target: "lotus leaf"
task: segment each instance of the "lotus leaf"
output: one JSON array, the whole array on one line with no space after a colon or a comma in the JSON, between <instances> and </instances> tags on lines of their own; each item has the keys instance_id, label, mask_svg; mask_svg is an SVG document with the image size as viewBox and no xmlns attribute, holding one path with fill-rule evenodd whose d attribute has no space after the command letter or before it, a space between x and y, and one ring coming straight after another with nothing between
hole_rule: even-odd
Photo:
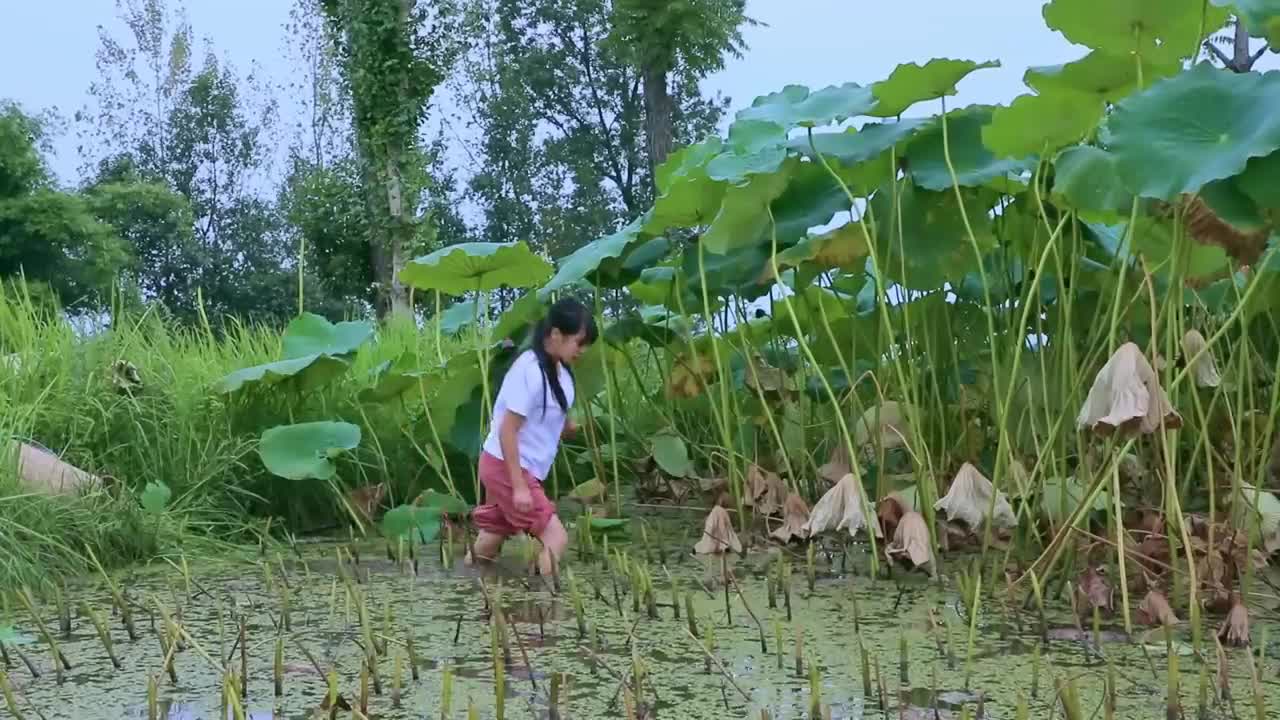
<instances>
[{"instance_id":1,"label":"lotus leaf","mask_svg":"<svg viewBox=\"0 0 1280 720\"><path fill-rule=\"evenodd\" d=\"M877 104L871 90L853 83L847 83L839 86L831 86L812 93L805 86L789 85L781 91L757 98L751 107L737 112L735 124L747 121L766 121L787 130L797 127L807 128L837 123L856 116L866 114Z\"/></svg>"},{"instance_id":2,"label":"lotus leaf","mask_svg":"<svg viewBox=\"0 0 1280 720\"><path fill-rule=\"evenodd\" d=\"M383 537L390 539L402 538L415 531L418 533L418 542L428 543L435 539L441 527L441 511L437 508L412 505L401 505L390 510L383 516L380 527Z\"/></svg>"},{"instance_id":3,"label":"lotus leaf","mask_svg":"<svg viewBox=\"0 0 1280 720\"><path fill-rule=\"evenodd\" d=\"M1128 57L1136 56L1160 63L1175 62L1198 51L1203 35L1223 26L1228 15L1226 10L1210 6L1201 0L1052 0L1043 7L1043 15L1048 27L1061 32L1070 42Z\"/></svg>"},{"instance_id":4,"label":"lotus leaf","mask_svg":"<svg viewBox=\"0 0 1280 720\"><path fill-rule=\"evenodd\" d=\"M153 515L159 515L167 507L172 495L171 489L164 483L160 481L149 481L140 499L141 505L145 511Z\"/></svg>"},{"instance_id":5,"label":"lotus leaf","mask_svg":"<svg viewBox=\"0 0 1280 720\"><path fill-rule=\"evenodd\" d=\"M1135 91L1138 85L1137 62L1130 56L1094 50L1082 58L1061 65L1032 67L1024 73L1024 83L1043 94L1064 91L1090 93L1107 102L1115 102ZM1143 81L1148 84L1155 80L1177 74L1182 69L1178 63L1154 63L1145 57L1141 60Z\"/></svg>"},{"instance_id":6,"label":"lotus leaf","mask_svg":"<svg viewBox=\"0 0 1280 720\"><path fill-rule=\"evenodd\" d=\"M674 434L660 433L653 437L650 450L656 463L667 474L673 477L681 478L690 476L693 469L686 445L682 439Z\"/></svg>"},{"instance_id":7,"label":"lotus leaf","mask_svg":"<svg viewBox=\"0 0 1280 720\"><path fill-rule=\"evenodd\" d=\"M718 209L725 189L725 184L709 178L707 172L708 163L724 151L723 143L719 137L712 136L701 142L675 151L657 170L657 196L650 216L645 222L654 228L645 228L654 234L667 227L692 227L709 223Z\"/></svg>"},{"instance_id":8,"label":"lotus leaf","mask_svg":"<svg viewBox=\"0 0 1280 720\"><path fill-rule=\"evenodd\" d=\"M505 286L514 287L535 287L551 276L551 265L537 255L523 242L499 243L470 242L446 246L409 262L400 273L400 280L418 289L433 290L453 295L492 290Z\"/></svg>"},{"instance_id":9,"label":"lotus leaf","mask_svg":"<svg viewBox=\"0 0 1280 720\"><path fill-rule=\"evenodd\" d=\"M310 313L304 313L289 323L282 337L283 355L285 359L296 359L314 355L347 356L353 354L375 334L371 322L351 321L333 324L323 317Z\"/></svg>"},{"instance_id":10,"label":"lotus leaf","mask_svg":"<svg viewBox=\"0 0 1280 720\"><path fill-rule=\"evenodd\" d=\"M986 106L972 106L946 114L945 143L942 120L918 133L907 148L906 159L911 176L917 185L926 190L946 190L953 187L952 177L947 163L948 146L951 164L955 171L956 184L962 187L980 186L1011 173L1019 173L1035 166L1034 157L1010 158L998 158L983 143L983 128L992 120L993 108Z\"/></svg>"},{"instance_id":11,"label":"lotus leaf","mask_svg":"<svg viewBox=\"0 0 1280 720\"><path fill-rule=\"evenodd\" d=\"M1104 102L1096 96L1067 90L1043 94L1018 96L1009 106L996 109L992 115L990 124L981 130L983 143L999 158L1024 158L1032 155L1048 153L1077 142L1091 133L1103 117Z\"/></svg>"},{"instance_id":12,"label":"lotus leaf","mask_svg":"<svg viewBox=\"0 0 1280 720\"><path fill-rule=\"evenodd\" d=\"M334 477L337 470L333 460L343 452L353 450L359 445L361 434L360 427L348 423L323 421L280 426L269 429L262 434L258 450L260 456L269 471L282 478L294 480L309 479L328 480Z\"/></svg>"},{"instance_id":13,"label":"lotus leaf","mask_svg":"<svg viewBox=\"0 0 1280 720\"><path fill-rule=\"evenodd\" d=\"M1183 193L1195 193L1211 181L1231 177L1245 170L1250 158L1266 156L1280 148L1280 114L1271 111L1280 105L1280 73L1232 73L1204 62L1172 78L1159 81L1145 91L1118 102L1107 120L1107 141L1116 161L1118 172L1128 188L1140 196L1170 200ZM1214 108L1212 113L1203 112L1204 108Z\"/></svg>"},{"instance_id":14,"label":"lotus leaf","mask_svg":"<svg viewBox=\"0 0 1280 720\"><path fill-rule=\"evenodd\" d=\"M1087 218L1118 221L1122 213L1127 217L1132 205L1132 196L1120 181L1115 156L1103 149L1086 145L1080 145L1063 150L1055 160L1054 184L1052 192L1056 199L1064 205L1079 212Z\"/></svg>"},{"instance_id":15,"label":"lotus leaf","mask_svg":"<svg viewBox=\"0 0 1280 720\"><path fill-rule=\"evenodd\" d=\"M242 369L225 376L215 386L216 391L222 393L233 393L248 385L259 384L270 386L294 380L300 389L307 390L322 386L346 371L349 366L347 362L340 358L327 355L311 355Z\"/></svg>"},{"instance_id":16,"label":"lotus leaf","mask_svg":"<svg viewBox=\"0 0 1280 720\"><path fill-rule=\"evenodd\" d=\"M872 85L871 90L877 102L874 108L866 114L878 117L897 117L916 103L956 95L956 84L976 70L1000 67L999 61L976 62L967 60L936 58L930 60L923 66L913 63L898 65L888 78Z\"/></svg>"}]
</instances>

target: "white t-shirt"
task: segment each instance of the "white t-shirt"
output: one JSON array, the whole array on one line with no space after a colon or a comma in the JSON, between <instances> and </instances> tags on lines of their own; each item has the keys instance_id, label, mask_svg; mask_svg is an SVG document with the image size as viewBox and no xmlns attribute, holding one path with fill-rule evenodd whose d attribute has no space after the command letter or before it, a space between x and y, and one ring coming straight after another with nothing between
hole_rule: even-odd
<instances>
[{"instance_id":1,"label":"white t-shirt","mask_svg":"<svg viewBox=\"0 0 1280 720\"><path fill-rule=\"evenodd\" d=\"M566 421L566 413L561 409L549 384L545 379L536 355L530 350L524 352L515 360L505 376L496 400L490 429L484 445L484 451L499 459L504 459L499 434L504 415L510 410L526 418L517 435L521 466L539 480L544 480L551 469ZM559 378L568 406L572 407L575 396L573 381L567 369L561 364L557 364Z\"/></svg>"}]
</instances>

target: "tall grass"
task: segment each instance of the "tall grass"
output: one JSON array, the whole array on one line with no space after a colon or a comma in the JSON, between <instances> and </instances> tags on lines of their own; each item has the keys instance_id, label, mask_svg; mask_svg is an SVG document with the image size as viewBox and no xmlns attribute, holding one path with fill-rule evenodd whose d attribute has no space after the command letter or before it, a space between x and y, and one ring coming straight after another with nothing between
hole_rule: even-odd
<instances>
[{"instance_id":1,"label":"tall grass","mask_svg":"<svg viewBox=\"0 0 1280 720\"><path fill-rule=\"evenodd\" d=\"M360 425L368 440L340 471L339 491L385 481L393 499L407 498L438 481L423 458L430 437L412 402L364 405L356 397L376 365L411 350L427 362L436 357L433 337L410 326L387 326L356 357L349 372L329 387L304 397L282 392L249 392L236 397L215 394L214 383L234 370L278 359L280 330L229 323L223 333L177 327L152 313L112 313L105 329L80 333L67 318L41 307L19 288L0 289L0 435L45 446L68 462L105 478L105 489L80 497L46 497L19 487L12 462L0 474L0 584L45 573L85 570L84 548L87 543L101 559L124 563L160 556L191 536L236 540L254 538L250 527L270 515L299 531L340 523L343 512L339 499L328 485L290 482L268 474L255 451L262 430L291 420L340 419ZM152 481L164 482L173 492L163 523L143 517L137 496ZM135 367L140 384L126 389L116 368L121 361ZM139 531L149 521L155 528Z\"/></svg>"}]
</instances>

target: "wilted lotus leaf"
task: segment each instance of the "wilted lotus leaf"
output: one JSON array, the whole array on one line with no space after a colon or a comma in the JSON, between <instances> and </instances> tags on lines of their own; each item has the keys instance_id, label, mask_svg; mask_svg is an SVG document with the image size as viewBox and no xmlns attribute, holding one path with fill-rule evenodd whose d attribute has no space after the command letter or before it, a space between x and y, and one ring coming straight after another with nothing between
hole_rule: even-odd
<instances>
[{"instance_id":1,"label":"wilted lotus leaf","mask_svg":"<svg viewBox=\"0 0 1280 720\"><path fill-rule=\"evenodd\" d=\"M721 554L727 551L742 553L742 546L733 528L728 512L720 505L715 505L705 520L702 538L695 544L694 551L698 554Z\"/></svg>"},{"instance_id":2,"label":"wilted lotus leaf","mask_svg":"<svg viewBox=\"0 0 1280 720\"><path fill-rule=\"evenodd\" d=\"M946 495L935 503L935 509L945 510L948 520L960 520L971 528L979 527L988 512L992 512L993 523L999 528L1013 528L1017 523L1017 519L1005 494L996 490L990 481L970 463L965 463L954 478ZM995 497L992 505L993 492Z\"/></svg>"},{"instance_id":3,"label":"wilted lotus leaf","mask_svg":"<svg viewBox=\"0 0 1280 720\"><path fill-rule=\"evenodd\" d=\"M770 365L758 357L753 357L748 363L744 377L744 381L747 387L760 392L769 397L792 393L795 388L790 378L784 370Z\"/></svg>"},{"instance_id":4,"label":"wilted lotus leaf","mask_svg":"<svg viewBox=\"0 0 1280 720\"><path fill-rule=\"evenodd\" d=\"M914 510L903 515L896 528L892 542L885 548L886 556L891 560L905 556L916 568L932 563L932 556L929 531L924 516Z\"/></svg>"},{"instance_id":5,"label":"wilted lotus leaf","mask_svg":"<svg viewBox=\"0 0 1280 720\"><path fill-rule=\"evenodd\" d=\"M783 515L784 519L783 524L772 532L771 536L784 543L790 542L794 539L804 539L809 535L806 527L810 514L809 508L802 497L795 493L790 493L785 501Z\"/></svg>"},{"instance_id":6,"label":"wilted lotus leaf","mask_svg":"<svg viewBox=\"0 0 1280 720\"><path fill-rule=\"evenodd\" d=\"M598 479L594 478L576 486L569 492L569 496L580 501L585 504L590 504L603 498L606 491L605 484Z\"/></svg>"},{"instance_id":7,"label":"wilted lotus leaf","mask_svg":"<svg viewBox=\"0 0 1280 720\"><path fill-rule=\"evenodd\" d=\"M1242 483L1240 491L1232 498L1232 522L1253 538L1255 547L1261 547L1268 556L1280 549L1280 498L1269 492L1260 490L1247 483Z\"/></svg>"},{"instance_id":8,"label":"wilted lotus leaf","mask_svg":"<svg viewBox=\"0 0 1280 720\"><path fill-rule=\"evenodd\" d=\"M1153 433L1163 425L1170 428L1181 427L1181 418L1172 407L1151 365L1135 343L1129 342L1120 347L1099 372L1077 419L1078 428L1087 427L1102 435L1108 435L1116 430L1127 431L1137 430L1143 433Z\"/></svg>"},{"instance_id":9,"label":"wilted lotus leaf","mask_svg":"<svg viewBox=\"0 0 1280 720\"><path fill-rule=\"evenodd\" d=\"M1250 635L1248 611L1239 592L1232 592L1231 597L1231 608L1227 617L1219 628L1218 637L1227 644L1239 647L1250 644Z\"/></svg>"},{"instance_id":10,"label":"wilted lotus leaf","mask_svg":"<svg viewBox=\"0 0 1280 720\"><path fill-rule=\"evenodd\" d=\"M838 441L833 447L829 461L821 466L818 471L819 477L833 485L846 475L850 473L852 469L850 458L846 444ZM1279 441L1276 447L1280 447Z\"/></svg>"},{"instance_id":11,"label":"wilted lotus leaf","mask_svg":"<svg viewBox=\"0 0 1280 720\"><path fill-rule=\"evenodd\" d=\"M1221 380L1212 352L1207 348L1207 341L1199 331L1192 329L1187 332L1182 339L1181 345L1185 360L1190 364L1198 386L1203 387L1219 387Z\"/></svg>"},{"instance_id":12,"label":"wilted lotus leaf","mask_svg":"<svg viewBox=\"0 0 1280 720\"><path fill-rule=\"evenodd\" d=\"M1156 590L1150 590L1137 608L1137 615L1139 622L1149 625L1173 626L1180 623L1164 594Z\"/></svg>"},{"instance_id":13,"label":"wilted lotus leaf","mask_svg":"<svg viewBox=\"0 0 1280 720\"><path fill-rule=\"evenodd\" d=\"M810 536L833 530L847 529L851 537L868 525L866 509L870 506L860 484L853 474L847 474L816 503L804 528ZM883 533L877 525L872 525L877 537L883 537Z\"/></svg>"},{"instance_id":14,"label":"wilted lotus leaf","mask_svg":"<svg viewBox=\"0 0 1280 720\"><path fill-rule=\"evenodd\" d=\"M902 501L896 496L891 494L877 503L877 518L883 534L891 537L895 535L897 528L903 517L908 511L903 505Z\"/></svg>"},{"instance_id":15,"label":"wilted lotus leaf","mask_svg":"<svg viewBox=\"0 0 1280 720\"><path fill-rule=\"evenodd\" d=\"M714 494L718 495L722 491L727 488L728 484L726 479L722 477L712 477L710 478L699 478L699 484L700 490L705 494L709 495Z\"/></svg>"},{"instance_id":16,"label":"wilted lotus leaf","mask_svg":"<svg viewBox=\"0 0 1280 720\"><path fill-rule=\"evenodd\" d=\"M861 446L879 441L885 450L907 446L911 435L911 428L905 412L910 408L895 401L886 401L878 407L868 408L857 422L854 431L854 440L856 445Z\"/></svg>"},{"instance_id":17,"label":"wilted lotus leaf","mask_svg":"<svg viewBox=\"0 0 1280 720\"><path fill-rule=\"evenodd\" d=\"M782 511L783 503L788 493L787 486L776 473L764 470L757 465L753 464L749 468L747 474L748 499L747 505L751 506L759 513L765 515L775 515Z\"/></svg>"},{"instance_id":18,"label":"wilted lotus leaf","mask_svg":"<svg viewBox=\"0 0 1280 720\"><path fill-rule=\"evenodd\" d=\"M686 353L677 357L673 364L667 385L667 393L670 398L692 398L701 394L706 385L713 382L717 373L714 358L707 354L697 353L690 355Z\"/></svg>"},{"instance_id":19,"label":"wilted lotus leaf","mask_svg":"<svg viewBox=\"0 0 1280 720\"><path fill-rule=\"evenodd\" d=\"M1113 588L1103 573L1093 567L1089 567L1079 576L1076 592L1077 612L1083 615L1090 615L1095 608L1105 615L1110 615L1113 610Z\"/></svg>"}]
</instances>

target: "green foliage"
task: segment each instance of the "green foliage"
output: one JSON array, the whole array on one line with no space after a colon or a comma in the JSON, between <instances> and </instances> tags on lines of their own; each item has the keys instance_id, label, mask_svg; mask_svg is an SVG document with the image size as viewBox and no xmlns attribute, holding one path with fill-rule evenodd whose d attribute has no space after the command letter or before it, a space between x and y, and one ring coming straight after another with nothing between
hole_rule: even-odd
<instances>
[{"instance_id":1,"label":"green foliage","mask_svg":"<svg viewBox=\"0 0 1280 720\"><path fill-rule=\"evenodd\" d=\"M1135 55L1152 61L1172 62L1198 52L1200 42L1208 33L1222 26L1227 20L1226 10L1199 0L1126 0L1116 3L1105 0L1053 0L1044 6L1043 13L1047 26L1060 32L1071 42L1126 57Z\"/></svg>"},{"instance_id":2,"label":"green foliage","mask_svg":"<svg viewBox=\"0 0 1280 720\"><path fill-rule=\"evenodd\" d=\"M453 295L463 295L469 292L493 290L503 286L530 287L539 285L551 276L551 266L531 251L527 244L520 242L506 243L463 243L442 248L410 262L400 274L401 279L408 284L422 290L432 290Z\"/></svg>"},{"instance_id":3,"label":"green foliage","mask_svg":"<svg viewBox=\"0 0 1280 720\"><path fill-rule=\"evenodd\" d=\"M259 449L259 454L267 468L275 475L290 480L315 479L320 480L332 480L337 469L333 461L343 453L354 449L359 445L361 434L359 427L348 423L326 422L312 422L271 428L263 433Z\"/></svg>"},{"instance_id":4,"label":"green foliage","mask_svg":"<svg viewBox=\"0 0 1280 720\"><path fill-rule=\"evenodd\" d=\"M429 543L437 537L441 526L441 512L438 508L413 505L401 505L388 511L382 519L380 529L383 536L389 539L401 538L416 532L416 540L421 543Z\"/></svg>"},{"instance_id":5,"label":"green foliage","mask_svg":"<svg viewBox=\"0 0 1280 720\"><path fill-rule=\"evenodd\" d=\"M897 117L917 103L955 95L957 84L971 73L979 70L1000 67L997 61L979 63L967 60L933 59L922 66L912 63L899 65L887 79L874 84L871 88L876 104L868 114L880 117Z\"/></svg>"},{"instance_id":6,"label":"green foliage","mask_svg":"<svg viewBox=\"0 0 1280 720\"><path fill-rule=\"evenodd\" d=\"M1280 117L1262 110L1280 101L1280 75L1230 72L1201 63L1175 77L1157 83L1144 92L1118 102L1107 122L1107 141L1115 157L1117 169L1125 184L1139 196L1169 200L1182 193L1197 192L1208 183L1242 173L1250 158L1268 155L1280 147ZM1211 114L1193 111L1197 106L1216 108Z\"/></svg>"},{"instance_id":7,"label":"green foliage","mask_svg":"<svg viewBox=\"0 0 1280 720\"><path fill-rule=\"evenodd\" d=\"M146 487L140 498L140 504L147 513L154 515L160 515L168 505L172 495L172 491L165 483L157 481L147 483Z\"/></svg>"}]
</instances>

